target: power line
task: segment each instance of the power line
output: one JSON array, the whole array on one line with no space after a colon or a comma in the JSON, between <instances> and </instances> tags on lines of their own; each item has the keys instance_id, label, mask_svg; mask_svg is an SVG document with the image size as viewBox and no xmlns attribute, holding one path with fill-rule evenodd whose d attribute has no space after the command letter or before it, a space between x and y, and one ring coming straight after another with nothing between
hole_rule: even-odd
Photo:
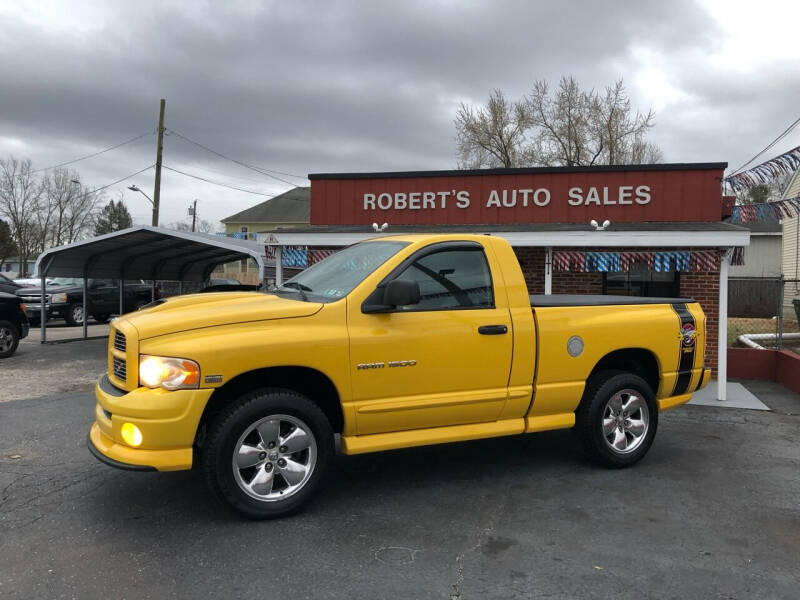
<instances>
[{"instance_id":1,"label":"power line","mask_svg":"<svg viewBox=\"0 0 800 600\"><path fill-rule=\"evenodd\" d=\"M96 189L92 190L92 193L95 193L122 182L135 176L154 167L156 165L152 164L138 171L120 179L111 183Z\"/></svg>"},{"instance_id":2,"label":"power line","mask_svg":"<svg viewBox=\"0 0 800 600\"><path fill-rule=\"evenodd\" d=\"M94 153L72 160L64 162L44 168L31 171L31 173L36 173L64 166L78 162L97 156L138 140L154 133L153 131L150 131L132 138L110 147Z\"/></svg>"},{"instance_id":3,"label":"power line","mask_svg":"<svg viewBox=\"0 0 800 600\"><path fill-rule=\"evenodd\" d=\"M266 176L290 185L297 185L291 182L271 174L276 173L283 175L300 179L307 180L307 177L285 172L255 166L233 158L223 154L189 138L174 130L168 129L170 133L189 143L199 147L215 155Z\"/></svg>"},{"instance_id":4,"label":"power line","mask_svg":"<svg viewBox=\"0 0 800 600\"><path fill-rule=\"evenodd\" d=\"M730 177L742 170L746 166L753 162L757 158L766 152L787 135L800 123L800 118L795 121L766 147L750 159L728 175Z\"/></svg>"},{"instance_id":5,"label":"power line","mask_svg":"<svg viewBox=\"0 0 800 600\"><path fill-rule=\"evenodd\" d=\"M265 193L229 185L192 174L170 167L166 165L162 165L162 168L181 174L188 177L206 182L215 185L243 192L272 198L279 194L269 194Z\"/></svg>"},{"instance_id":6,"label":"power line","mask_svg":"<svg viewBox=\"0 0 800 600\"><path fill-rule=\"evenodd\" d=\"M205 167L201 167L194 165L193 169L224 176L225 177L255 183L262 185L277 186L283 187L284 184L270 181L265 181L262 179L257 179L249 177L235 176L225 172L219 171Z\"/></svg>"}]
</instances>

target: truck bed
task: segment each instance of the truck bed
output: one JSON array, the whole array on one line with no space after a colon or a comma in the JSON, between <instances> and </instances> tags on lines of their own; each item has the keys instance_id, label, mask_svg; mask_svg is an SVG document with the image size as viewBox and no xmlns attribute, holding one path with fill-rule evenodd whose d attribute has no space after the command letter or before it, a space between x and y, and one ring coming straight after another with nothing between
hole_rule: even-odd
<instances>
[{"instance_id":1,"label":"truck bed","mask_svg":"<svg viewBox=\"0 0 800 600\"><path fill-rule=\"evenodd\" d=\"M586 306L635 305L690 303L695 301L690 298L669 298L603 295L552 294L554 295L530 295L530 307L563 307Z\"/></svg>"}]
</instances>

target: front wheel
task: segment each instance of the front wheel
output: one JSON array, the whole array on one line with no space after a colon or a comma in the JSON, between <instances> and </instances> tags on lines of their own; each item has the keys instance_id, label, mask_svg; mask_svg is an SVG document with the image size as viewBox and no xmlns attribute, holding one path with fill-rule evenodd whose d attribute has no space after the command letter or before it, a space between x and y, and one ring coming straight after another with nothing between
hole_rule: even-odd
<instances>
[{"instance_id":1,"label":"front wheel","mask_svg":"<svg viewBox=\"0 0 800 600\"><path fill-rule=\"evenodd\" d=\"M243 516L253 519L265 519L286 516L300 509L319 489L334 453L334 438L330 424L320 408L304 396L291 391L278 389L262 389L244 395L221 412L210 424L206 441L201 452L202 469L208 485L216 495Z\"/></svg>"},{"instance_id":2,"label":"front wheel","mask_svg":"<svg viewBox=\"0 0 800 600\"><path fill-rule=\"evenodd\" d=\"M13 323L4 320L0 320L0 358L7 358L14 354L19 344L19 331Z\"/></svg>"},{"instance_id":3,"label":"front wheel","mask_svg":"<svg viewBox=\"0 0 800 600\"><path fill-rule=\"evenodd\" d=\"M72 326L82 325L85 317L83 305L79 303L71 303L68 307L64 318L67 323Z\"/></svg>"},{"instance_id":4,"label":"front wheel","mask_svg":"<svg viewBox=\"0 0 800 600\"><path fill-rule=\"evenodd\" d=\"M635 464L647 453L654 439L658 423L658 411L655 397L647 382L634 374L617 372L606 372L597 374L587 385L586 394L576 414L576 431L589 457L604 466L615 468L625 467Z\"/></svg>"}]
</instances>

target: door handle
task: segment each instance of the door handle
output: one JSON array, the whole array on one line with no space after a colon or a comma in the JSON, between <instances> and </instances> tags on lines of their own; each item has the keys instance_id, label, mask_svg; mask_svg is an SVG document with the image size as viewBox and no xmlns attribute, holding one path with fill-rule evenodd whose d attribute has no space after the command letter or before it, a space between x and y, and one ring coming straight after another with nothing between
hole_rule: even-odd
<instances>
[{"instance_id":1,"label":"door handle","mask_svg":"<svg viewBox=\"0 0 800 600\"><path fill-rule=\"evenodd\" d=\"M485 325L478 328L478 333L484 335L499 335L506 334L508 330L507 325Z\"/></svg>"}]
</instances>

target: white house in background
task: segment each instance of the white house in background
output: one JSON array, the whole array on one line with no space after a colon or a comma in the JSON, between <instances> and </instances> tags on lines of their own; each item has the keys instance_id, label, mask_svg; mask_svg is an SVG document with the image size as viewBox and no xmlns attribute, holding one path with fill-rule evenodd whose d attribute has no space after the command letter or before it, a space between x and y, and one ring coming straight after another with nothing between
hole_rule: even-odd
<instances>
[{"instance_id":1,"label":"white house in background","mask_svg":"<svg viewBox=\"0 0 800 600\"><path fill-rule=\"evenodd\" d=\"M17 257L7 257L0 266L0 273L11 279L22 277L21 270L21 260ZM29 274L33 274L35 269L36 257L26 260L27 266L26 272Z\"/></svg>"},{"instance_id":2,"label":"white house in background","mask_svg":"<svg viewBox=\"0 0 800 600\"><path fill-rule=\"evenodd\" d=\"M777 221L766 222L746 223L737 224L750 230L750 245L744 248L744 265L729 267L729 277L779 277L782 271L782 224Z\"/></svg>"},{"instance_id":3,"label":"white house in background","mask_svg":"<svg viewBox=\"0 0 800 600\"><path fill-rule=\"evenodd\" d=\"M783 232L782 241L782 269L784 277L787 281L784 290L784 316L789 317L795 315L792 302L795 298L800 297L800 229L797 216L782 221ZM800 169L797 169L782 195L781 200L800 197Z\"/></svg>"}]
</instances>

